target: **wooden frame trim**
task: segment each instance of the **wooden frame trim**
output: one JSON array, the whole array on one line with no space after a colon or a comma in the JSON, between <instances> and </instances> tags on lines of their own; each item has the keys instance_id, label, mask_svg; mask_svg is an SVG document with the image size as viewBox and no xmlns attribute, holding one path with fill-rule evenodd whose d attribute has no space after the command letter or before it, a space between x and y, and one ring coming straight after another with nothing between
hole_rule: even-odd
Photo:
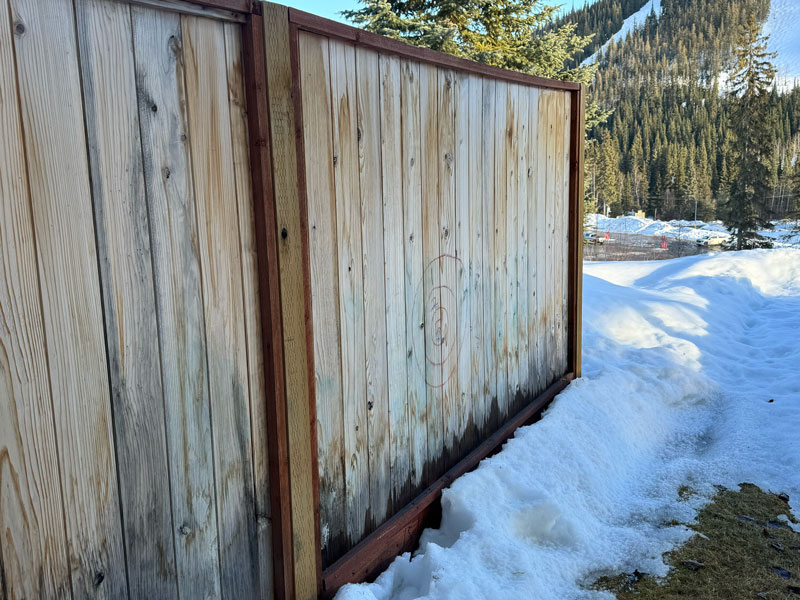
<instances>
[{"instance_id":1,"label":"wooden frame trim","mask_svg":"<svg viewBox=\"0 0 800 600\"><path fill-rule=\"evenodd\" d=\"M539 77L484 64L470 60L456 57L426 48L418 47L396 39L389 38L289 7L289 21L301 30L343 40L384 53L387 53L446 68L540 88L573 91L579 91L581 84Z\"/></svg>"},{"instance_id":2,"label":"wooden frame trim","mask_svg":"<svg viewBox=\"0 0 800 600\"><path fill-rule=\"evenodd\" d=\"M289 36L291 53L290 59L292 78L292 96L295 119L295 133L298 181L298 194L300 214L300 230L302 238L303 282L304 291L305 309L306 353L309 398L310 432L312 460L312 483L314 503L313 507L314 523L314 538L316 553L316 583L317 595L321 592L323 583L321 561L321 527L319 493L318 447L316 421L316 394L314 368L313 322L311 307L312 296L311 283L307 192L301 80L300 74L299 37L298 28L290 23Z\"/></svg>"},{"instance_id":3,"label":"wooden frame trim","mask_svg":"<svg viewBox=\"0 0 800 600\"><path fill-rule=\"evenodd\" d=\"M583 228L584 164L585 110L586 86L582 86L571 94L569 178L569 262L568 311L569 319L568 344L568 368L577 378L581 376L582 366L582 289L583 267Z\"/></svg>"},{"instance_id":4,"label":"wooden frame trim","mask_svg":"<svg viewBox=\"0 0 800 600\"><path fill-rule=\"evenodd\" d=\"M266 64L263 21L260 15L250 14L243 29L243 43L244 75L247 109L251 176L253 197L260 309L264 363L268 437L273 576L275 598L281 600L294 598L294 591L290 485L287 428L286 391L284 376L283 332L281 314L279 269L277 252L275 199L274 191L271 138L267 98Z\"/></svg>"},{"instance_id":5,"label":"wooden frame trim","mask_svg":"<svg viewBox=\"0 0 800 600\"><path fill-rule=\"evenodd\" d=\"M575 377L573 373L567 373L532 401L463 459L432 484L406 506L324 571L322 597L331 598L340 587L348 583L364 581L379 574L402 552L413 550L426 524L426 518L440 501L442 491L449 486L459 477L475 469L482 460L498 452L506 441L513 436L517 428L534 422L549 404Z\"/></svg>"}]
</instances>

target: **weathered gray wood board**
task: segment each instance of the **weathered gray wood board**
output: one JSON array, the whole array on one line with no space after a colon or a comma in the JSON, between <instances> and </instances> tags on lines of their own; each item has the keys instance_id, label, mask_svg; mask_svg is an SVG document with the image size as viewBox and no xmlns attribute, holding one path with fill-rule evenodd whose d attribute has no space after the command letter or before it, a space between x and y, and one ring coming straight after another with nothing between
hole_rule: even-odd
<instances>
[{"instance_id":1,"label":"weathered gray wood board","mask_svg":"<svg viewBox=\"0 0 800 600\"><path fill-rule=\"evenodd\" d=\"M265 397L240 25L110 0L13 0L0 8L0 245L0 529L0 579L7 597L207 598L272 597Z\"/></svg>"},{"instance_id":2,"label":"weathered gray wood board","mask_svg":"<svg viewBox=\"0 0 800 600\"><path fill-rule=\"evenodd\" d=\"M354 46L339 40L301 31L298 35L309 226L308 233L323 565L328 566L373 530L566 371L567 223L569 93L550 91L459 72Z\"/></svg>"}]
</instances>

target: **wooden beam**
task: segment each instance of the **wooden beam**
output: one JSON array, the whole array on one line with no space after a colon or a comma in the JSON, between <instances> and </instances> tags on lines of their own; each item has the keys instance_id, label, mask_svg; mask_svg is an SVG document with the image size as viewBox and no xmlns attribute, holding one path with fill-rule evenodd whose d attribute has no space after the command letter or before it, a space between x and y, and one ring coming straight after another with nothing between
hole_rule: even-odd
<instances>
[{"instance_id":1,"label":"wooden beam","mask_svg":"<svg viewBox=\"0 0 800 600\"><path fill-rule=\"evenodd\" d=\"M438 479L401 510L336 562L324 571L322 597L331 598L342 585L364 581L376 576L389 565L400 552L414 550L430 514L440 501L442 491L449 486L459 477L476 468L483 459L496 453L518 428L535 421L552 400L574 379L574 373L567 373L537 397L468 455Z\"/></svg>"},{"instance_id":2,"label":"wooden beam","mask_svg":"<svg viewBox=\"0 0 800 600\"><path fill-rule=\"evenodd\" d=\"M575 91L579 90L580 84L572 82L544 78L505 69L453 56L429 49L412 45L400 40L390 38L295 9L289 8L289 21L302 30L351 42L358 46L367 47L385 53L393 54L440 67L487 76L491 78L530 85L541 88Z\"/></svg>"},{"instance_id":3,"label":"wooden beam","mask_svg":"<svg viewBox=\"0 0 800 600\"><path fill-rule=\"evenodd\" d=\"M294 598L301 599L316 598L321 582L318 477L312 333L307 205L297 30L290 26L288 7L264 2L262 6L269 120L275 212L274 234L277 242L283 347L290 488Z\"/></svg>"},{"instance_id":4,"label":"wooden beam","mask_svg":"<svg viewBox=\"0 0 800 600\"><path fill-rule=\"evenodd\" d=\"M571 126L569 192L570 221L569 294L568 298L569 310L568 367L577 377L581 377L582 355L582 287L583 265L583 224L584 166L585 108L586 86L581 84L580 89L573 92L571 99Z\"/></svg>"},{"instance_id":5,"label":"wooden beam","mask_svg":"<svg viewBox=\"0 0 800 600\"><path fill-rule=\"evenodd\" d=\"M248 116L250 155L258 262L258 277L267 408L268 446L272 525L272 553L275 597L279 599L294 598L294 587L289 469L289 452L287 434L286 387L284 375L283 335L281 314L277 249L275 203L273 184L269 114L267 103L267 83L263 17L254 14L250 16L244 30L243 47Z\"/></svg>"}]
</instances>

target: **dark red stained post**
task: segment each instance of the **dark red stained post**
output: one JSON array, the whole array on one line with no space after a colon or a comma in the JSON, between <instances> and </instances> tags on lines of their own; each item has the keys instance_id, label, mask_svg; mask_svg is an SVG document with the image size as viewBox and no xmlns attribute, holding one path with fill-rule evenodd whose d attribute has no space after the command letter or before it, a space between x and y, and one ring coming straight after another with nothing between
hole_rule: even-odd
<instances>
[{"instance_id":1,"label":"dark red stained post","mask_svg":"<svg viewBox=\"0 0 800 600\"><path fill-rule=\"evenodd\" d=\"M576 378L581 377L582 355L582 287L583 265L583 215L584 175L583 171L585 127L585 107L586 87L582 84L579 89L571 93L571 116L569 194L570 218L569 294L568 298L569 312L569 322L568 351L569 369Z\"/></svg>"},{"instance_id":2,"label":"dark red stained post","mask_svg":"<svg viewBox=\"0 0 800 600\"><path fill-rule=\"evenodd\" d=\"M291 600L294 596L292 535L284 369L283 343L276 233L276 222L268 109L263 18L257 14L250 14L244 27L243 46L246 95L249 134L251 174L253 193L258 270L258 278L267 411L270 495L272 523L272 552L275 597L280 600Z\"/></svg>"}]
</instances>

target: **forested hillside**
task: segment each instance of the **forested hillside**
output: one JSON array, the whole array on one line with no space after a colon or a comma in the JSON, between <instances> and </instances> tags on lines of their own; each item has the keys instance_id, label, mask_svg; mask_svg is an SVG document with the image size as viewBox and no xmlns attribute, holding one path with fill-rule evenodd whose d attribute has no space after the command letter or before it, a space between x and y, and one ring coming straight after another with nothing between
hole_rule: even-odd
<instances>
[{"instance_id":1,"label":"forested hillside","mask_svg":"<svg viewBox=\"0 0 800 600\"><path fill-rule=\"evenodd\" d=\"M563 16L562 22L576 22L578 34L598 33L582 59L594 52L600 67L590 93L602 108L614 110L607 121L591 130L587 153L587 195L601 211L607 206L614 215L639 208L660 218L693 218L696 204L698 217L705 220L720 218L731 177L735 142L731 132L731 100L725 95L727 75L732 67L732 50L739 32L751 14L762 24L769 14L770 0L662 0L660 14L651 13L643 25L625 38L602 47L626 17L640 9L647 0L601 0L591 6ZM770 129L774 132L770 189L763 218L781 217L793 207L792 176L800 139L800 88L780 94L774 90L769 99Z\"/></svg>"}]
</instances>

